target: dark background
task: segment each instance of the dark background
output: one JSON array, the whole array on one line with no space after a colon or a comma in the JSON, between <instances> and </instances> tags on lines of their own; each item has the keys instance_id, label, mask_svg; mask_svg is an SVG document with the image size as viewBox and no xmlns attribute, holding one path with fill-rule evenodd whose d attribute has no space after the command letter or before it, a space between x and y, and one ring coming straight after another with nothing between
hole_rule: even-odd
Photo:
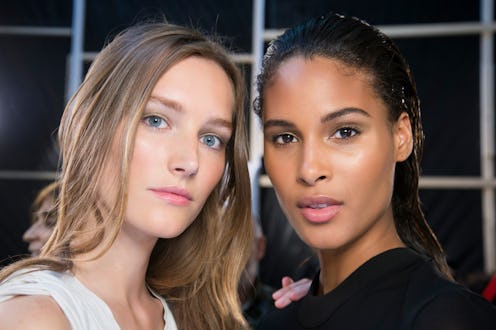
<instances>
[{"instance_id":1,"label":"dark background","mask_svg":"<svg viewBox=\"0 0 496 330\"><path fill-rule=\"evenodd\" d=\"M408 60L415 75L422 105L426 144L422 166L424 175L480 176L479 105L479 35L398 39L397 43ZM67 71L67 57L70 51L70 37L60 37L0 35L0 171L55 171L57 166L56 130L64 106ZM170 22L195 26L224 36L236 53L251 53L252 1L202 0L177 1L99 0L86 0L84 51L98 51L111 36L133 23L151 16L163 16ZM320 15L331 10L359 17L375 25L479 21L479 1L463 0L421 0L411 1L381 0L372 2L363 0L305 0L273 1L266 0L265 28L283 28L297 23L310 16ZM422 190L421 195L426 216L445 248L450 265L459 275L483 269L480 190L452 190ZM309 275L314 268L314 261L304 262L313 253L304 247L287 224L277 204L272 189L266 188L262 190L261 215L269 246L261 267L263 280L278 287L281 275ZM10 263L11 258L27 252L27 246L21 240L22 233L30 224L30 205L37 191L49 181L40 179L23 179L15 175L0 177L0 259L2 264ZM0 25L71 27L72 0L2 0L0 4ZM251 65L244 65L248 78Z\"/></svg>"}]
</instances>

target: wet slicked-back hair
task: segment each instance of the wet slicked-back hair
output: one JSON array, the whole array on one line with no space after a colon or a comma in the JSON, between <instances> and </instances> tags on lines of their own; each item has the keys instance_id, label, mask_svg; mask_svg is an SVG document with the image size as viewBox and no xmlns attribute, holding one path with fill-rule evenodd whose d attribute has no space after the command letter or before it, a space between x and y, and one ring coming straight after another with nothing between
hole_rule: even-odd
<instances>
[{"instance_id":1,"label":"wet slicked-back hair","mask_svg":"<svg viewBox=\"0 0 496 330\"><path fill-rule=\"evenodd\" d=\"M159 239L152 253L147 273L147 282L152 288L172 302L174 316L180 329L238 329L246 326L239 304L237 285L249 254L252 240L250 202L250 185L247 167L247 139L245 117L246 102L244 81L239 69L232 61L226 49L213 39L194 29L159 22L139 24L120 33L101 51L92 64L82 84L65 109L59 130L61 161L60 193L57 226L40 258L22 261L2 271L0 280L22 267L37 266L62 271L71 269L75 259L103 244L105 252L116 239L125 217L130 161L133 153L135 133L153 89L160 77L180 61L193 56L211 60L221 67L231 82L234 97L233 114L233 134L227 145L225 171L194 222L180 236L170 239ZM118 189L114 205L102 206L101 183L105 165L113 143L117 145L120 161L111 175ZM121 126L123 134L116 134ZM97 219L90 223L86 219Z\"/></svg>"},{"instance_id":2,"label":"wet slicked-back hair","mask_svg":"<svg viewBox=\"0 0 496 330\"><path fill-rule=\"evenodd\" d=\"M422 154L424 137L421 122L419 101L414 80L408 65L397 47L389 37L365 22L354 17L348 17L333 13L317 18L311 19L288 30L271 42L263 60L262 70L257 80L258 96L254 103L254 112L263 119L265 90L271 82L281 63L290 58L297 56L308 58L319 56L337 61L366 73L371 79L371 86L389 110L389 119L393 124L403 112L407 113L411 122L413 137L413 151L406 161L397 163L396 168L392 204L396 229L402 241L408 246L422 255L432 259L440 272L452 278L441 246L424 217L418 195L419 165Z\"/></svg>"}]
</instances>

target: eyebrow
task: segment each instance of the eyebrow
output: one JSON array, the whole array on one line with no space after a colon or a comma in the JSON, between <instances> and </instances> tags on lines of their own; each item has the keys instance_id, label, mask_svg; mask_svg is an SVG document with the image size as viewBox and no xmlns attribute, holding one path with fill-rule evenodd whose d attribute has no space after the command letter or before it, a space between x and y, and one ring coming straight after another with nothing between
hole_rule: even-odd
<instances>
[{"instance_id":1,"label":"eyebrow","mask_svg":"<svg viewBox=\"0 0 496 330\"><path fill-rule=\"evenodd\" d=\"M153 95L150 97L150 101L156 101L162 105L173 110L177 112L183 112L183 107L179 103L174 101L160 96Z\"/></svg>"},{"instance_id":2,"label":"eyebrow","mask_svg":"<svg viewBox=\"0 0 496 330\"><path fill-rule=\"evenodd\" d=\"M363 110L359 108L351 107L346 107L332 112L325 115L320 119L321 123L325 123L347 115L356 113L363 116L370 117L370 114ZM267 129L271 127L290 128L295 128L296 126L292 123L288 121L279 119L272 120L268 120L264 122L263 129Z\"/></svg>"},{"instance_id":3,"label":"eyebrow","mask_svg":"<svg viewBox=\"0 0 496 330\"><path fill-rule=\"evenodd\" d=\"M173 110L173 111L180 112L184 112L184 109L180 103L174 101L160 96L153 95L150 97L150 101L156 101L162 105ZM208 125L219 126L224 127L230 129L228 130L232 130L232 123L231 121L220 118L213 118L208 121Z\"/></svg>"},{"instance_id":4,"label":"eyebrow","mask_svg":"<svg viewBox=\"0 0 496 330\"><path fill-rule=\"evenodd\" d=\"M359 108L351 107L347 107L341 109L337 111L334 111L326 115L321 118L321 123L323 123L337 119L337 118L345 116L351 114L358 114L366 117L370 117L370 114L363 110Z\"/></svg>"},{"instance_id":5,"label":"eyebrow","mask_svg":"<svg viewBox=\"0 0 496 330\"><path fill-rule=\"evenodd\" d=\"M232 122L221 118L215 118L211 119L207 122L209 126L210 125L224 127L230 130L232 130Z\"/></svg>"}]
</instances>

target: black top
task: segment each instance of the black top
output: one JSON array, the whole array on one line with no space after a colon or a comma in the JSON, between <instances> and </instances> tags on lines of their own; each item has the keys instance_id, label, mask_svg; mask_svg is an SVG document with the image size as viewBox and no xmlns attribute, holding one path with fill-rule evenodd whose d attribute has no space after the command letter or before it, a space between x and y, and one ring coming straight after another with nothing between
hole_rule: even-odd
<instances>
[{"instance_id":1,"label":"black top","mask_svg":"<svg viewBox=\"0 0 496 330\"><path fill-rule=\"evenodd\" d=\"M261 282L257 277L251 291L250 289L250 295L242 305L243 314L251 328L255 328L257 326L258 322L262 316L266 314L274 304L272 297L274 290L271 286L266 285Z\"/></svg>"},{"instance_id":2,"label":"black top","mask_svg":"<svg viewBox=\"0 0 496 330\"><path fill-rule=\"evenodd\" d=\"M275 309L270 312L261 320L257 329L277 330L310 329L355 330L362 329L401 330L405 329L413 330L428 329L445 330L472 329L477 330L496 329L496 309L486 300L460 285L447 280L437 273L432 263L424 259L410 249L400 248L387 251L369 260L361 266L336 288L327 294L317 296L319 281L318 273L313 281L308 295L302 299L281 310Z\"/></svg>"}]
</instances>

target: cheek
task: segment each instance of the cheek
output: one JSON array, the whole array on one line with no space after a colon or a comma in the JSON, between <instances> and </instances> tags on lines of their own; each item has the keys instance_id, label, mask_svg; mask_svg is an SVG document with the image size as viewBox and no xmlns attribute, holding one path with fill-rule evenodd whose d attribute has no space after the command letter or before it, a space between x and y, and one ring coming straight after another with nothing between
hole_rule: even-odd
<instances>
[{"instance_id":1,"label":"cheek","mask_svg":"<svg viewBox=\"0 0 496 330\"><path fill-rule=\"evenodd\" d=\"M290 184L289 176L294 174L292 168L294 162L287 153L283 156L272 149L274 147L265 145L264 160L264 165L268 175L270 178L273 185L276 189L280 186L286 183Z\"/></svg>"},{"instance_id":2,"label":"cheek","mask_svg":"<svg viewBox=\"0 0 496 330\"><path fill-rule=\"evenodd\" d=\"M152 164L157 162L157 157L159 149L151 143L144 139L139 139L137 138L135 142L134 148L130 165L131 169L141 167L142 169L144 165L148 164Z\"/></svg>"},{"instance_id":3,"label":"cheek","mask_svg":"<svg viewBox=\"0 0 496 330\"><path fill-rule=\"evenodd\" d=\"M47 226L44 225L42 229L40 231L40 237L42 241L44 241L48 240L53 230Z\"/></svg>"},{"instance_id":4,"label":"cheek","mask_svg":"<svg viewBox=\"0 0 496 330\"><path fill-rule=\"evenodd\" d=\"M347 171L347 175L348 187L351 187L353 193L356 197L363 196L361 197L356 199L366 203L379 199L381 204L390 200L392 193L394 182L394 174L395 162L392 157L393 153L388 151L387 145L384 148L372 149L363 153L352 161L348 165L343 171Z\"/></svg>"},{"instance_id":5,"label":"cheek","mask_svg":"<svg viewBox=\"0 0 496 330\"><path fill-rule=\"evenodd\" d=\"M294 190L294 185L295 181L293 178L297 175L295 162L289 158L289 156L282 157L275 152L271 152L269 148L265 148L266 152L264 154L264 164L267 174L269 177L276 194L277 199L280 205L287 215L289 210L288 208L291 203L291 194Z\"/></svg>"},{"instance_id":6,"label":"cheek","mask_svg":"<svg viewBox=\"0 0 496 330\"><path fill-rule=\"evenodd\" d=\"M210 194L220 181L223 175L225 168L225 156L218 155L214 156L208 155L204 164L202 173L203 180L202 180L204 184L201 185L208 191L208 194Z\"/></svg>"},{"instance_id":7,"label":"cheek","mask_svg":"<svg viewBox=\"0 0 496 330\"><path fill-rule=\"evenodd\" d=\"M143 184L142 180L147 180L147 178L153 178L154 175L159 175L166 170L165 161L160 148L165 149L164 145L158 146L160 145L155 146L144 139L136 139L129 167L129 192L130 194L135 186Z\"/></svg>"}]
</instances>

